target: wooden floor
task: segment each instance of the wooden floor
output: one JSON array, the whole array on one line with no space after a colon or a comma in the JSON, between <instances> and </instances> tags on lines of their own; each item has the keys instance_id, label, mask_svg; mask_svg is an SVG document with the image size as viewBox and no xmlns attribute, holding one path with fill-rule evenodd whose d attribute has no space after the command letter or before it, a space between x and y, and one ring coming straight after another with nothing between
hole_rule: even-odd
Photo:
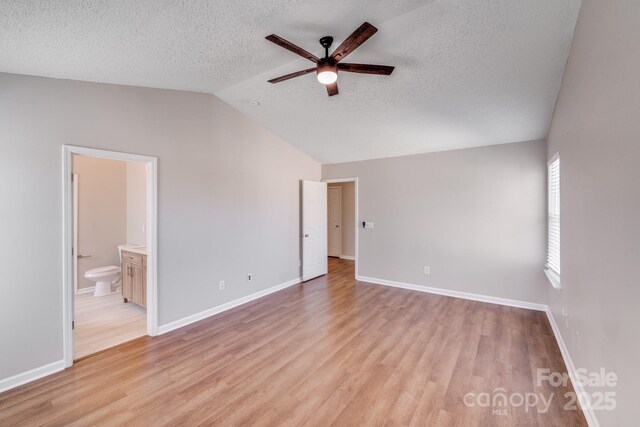
<instances>
[{"instance_id":1,"label":"wooden floor","mask_svg":"<svg viewBox=\"0 0 640 427\"><path fill-rule=\"evenodd\" d=\"M146 335L146 309L134 303L124 303L122 294L118 292L107 296L96 297L91 293L77 294L74 299L74 318L75 322L74 337L74 360L134 339Z\"/></svg>"},{"instance_id":2,"label":"wooden floor","mask_svg":"<svg viewBox=\"0 0 640 427\"><path fill-rule=\"evenodd\" d=\"M543 313L369 284L354 282L353 261L330 259L330 275L282 291L157 338L144 337L81 360L70 369L0 395L0 425L111 425L262 425L326 425L503 426L586 426L580 411L563 411L565 389L535 386L536 368L566 371L548 321ZM467 393L491 393L499 387L508 392L555 394L547 414L507 406L502 415L489 408L464 406L463 399Z\"/></svg>"}]
</instances>

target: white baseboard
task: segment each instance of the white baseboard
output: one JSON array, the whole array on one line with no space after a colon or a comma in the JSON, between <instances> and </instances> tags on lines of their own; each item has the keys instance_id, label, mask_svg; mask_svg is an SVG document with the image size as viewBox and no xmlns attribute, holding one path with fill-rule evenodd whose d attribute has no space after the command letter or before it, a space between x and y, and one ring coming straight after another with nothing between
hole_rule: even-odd
<instances>
[{"instance_id":1,"label":"white baseboard","mask_svg":"<svg viewBox=\"0 0 640 427\"><path fill-rule=\"evenodd\" d=\"M341 259L350 260L354 260L355 262L355 258L354 256L342 255L338 257Z\"/></svg>"},{"instance_id":2,"label":"white baseboard","mask_svg":"<svg viewBox=\"0 0 640 427\"><path fill-rule=\"evenodd\" d=\"M64 359L59 361L55 362L18 374L11 377L0 380L0 393L41 378L63 370L65 369Z\"/></svg>"},{"instance_id":3,"label":"white baseboard","mask_svg":"<svg viewBox=\"0 0 640 427\"><path fill-rule=\"evenodd\" d=\"M394 281L363 276L357 276L356 280L371 283L411 290L428 293L465 299L514 307L534 310L539 311L547 311L547 305L516 300L502 298L482 295L470 293L430 287Z\"/></svg>"},{"instance_id":4,"label":"white baseboard","mask_svg":"<svg viewBox=\"0 0 640 427\"><path fill-rule=\"evenodd\" d=\"M265 296L302 282L302 278L297 278L289 281L266 289L249 295L206 310L163 325L159 326L158 331L158 336L166 333L220 313Z\"/></svg>"},{"instance_id":5,"label":"white baseboard","mask_svg":"<svg viewBox=\"0 0 640 427\"><path fill-rule=\"evenodd\" d=\"M574 365L560 331L560 330L550 309L548 308L546 312L549 322L550 323L566 367L571 378L574 389L578 396L585 393L584 387L581 384L574 380L574 378L578 378L577 371ZM592 408L584 408L583 406L582 410L588 425L591 427L599 427L599 423Z\"/></svg>"}]
</instances>

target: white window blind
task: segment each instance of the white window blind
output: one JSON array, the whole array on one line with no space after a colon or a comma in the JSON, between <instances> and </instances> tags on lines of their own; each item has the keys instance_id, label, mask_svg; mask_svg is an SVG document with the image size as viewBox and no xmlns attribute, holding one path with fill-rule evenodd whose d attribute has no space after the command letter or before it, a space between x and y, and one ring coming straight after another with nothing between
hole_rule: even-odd
<instances>
[{"instance_id":1,"label":"white window blind","mask_svg":"<svg viewBox=\"0 0 640 427\"><path fill-rule=\"evenodd\" d=\"M560 159L557 155L548 165L548 240L547 263L547 268L560 277L560 184Z\"/></svg>"}]
</instances>

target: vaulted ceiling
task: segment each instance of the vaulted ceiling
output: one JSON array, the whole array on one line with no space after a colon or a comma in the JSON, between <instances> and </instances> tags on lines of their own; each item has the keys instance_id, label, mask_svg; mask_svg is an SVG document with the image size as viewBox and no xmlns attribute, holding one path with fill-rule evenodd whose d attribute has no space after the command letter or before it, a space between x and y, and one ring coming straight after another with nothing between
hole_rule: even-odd
<instances>
[{"instance_id":1,"label":"vaulted ceiling","mask_svg":"<svg viewBox=\"0 0 640 427\"><path fill-rule=\"evenodd\" d=\"M57 1L3 0L0 6L0 71L60 78L213 93L324 164L545 138L550 124L580 6L580 0L312 0L197 1L113 0L106 2L71 0ZM340 95L329 98L313 74L273 85L265 80L309 67L311 63L263 39L273 32L320 56L322 49L317 40L324 35L335 36L334 48L365 20L380 30L348 58L350 62L362 62L397 66L390 77L339 73Z\"/></svg>"}]
</instances>

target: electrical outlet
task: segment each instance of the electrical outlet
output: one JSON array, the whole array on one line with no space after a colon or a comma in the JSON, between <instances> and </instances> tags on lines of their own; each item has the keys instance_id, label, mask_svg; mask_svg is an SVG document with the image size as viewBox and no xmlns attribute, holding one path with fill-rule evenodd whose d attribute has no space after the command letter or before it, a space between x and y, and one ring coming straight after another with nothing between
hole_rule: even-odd
<instances>
[{"instance_id":1,"label":"electrical outlet","mask_svg":"<svg viewBox=\"0 0 640 427\"><path fill-rule=\"evenodd\" d=\"M252 281L252 275L250 272L247 276L247 281Z\"/></svg>"},{"instance_id":2,"label":"electrical outlet","mask_svg":"<svg viewBox=\"0 0 640 427\"><path fill-rule=\"evenodd\" d=\"M225 288L225 282L226 281L223 280L219 281L219 288L220 290L224 290Z\"/></svg>"},{"instance_id":3,"label":"electrical outlet","mask_svg":"<svg viewBox=\"0 0 640 427\"><path fill-rule=\"evenodd\" d=\"M430 268L429 266L425 266L424 269L424 274L426 275L430 275Z\"/></svg>"},{"instance_id":4,"label":"electrical outlet","mask_svg":"<svg viewBox=\"0 0 640 427\"><path fill-rule=\"evenodd\" d=\"M563 307L562 312L562 316L564 325L567 330L569 327L569 315L567 311Z\"/></svg>"}]
</instances>

